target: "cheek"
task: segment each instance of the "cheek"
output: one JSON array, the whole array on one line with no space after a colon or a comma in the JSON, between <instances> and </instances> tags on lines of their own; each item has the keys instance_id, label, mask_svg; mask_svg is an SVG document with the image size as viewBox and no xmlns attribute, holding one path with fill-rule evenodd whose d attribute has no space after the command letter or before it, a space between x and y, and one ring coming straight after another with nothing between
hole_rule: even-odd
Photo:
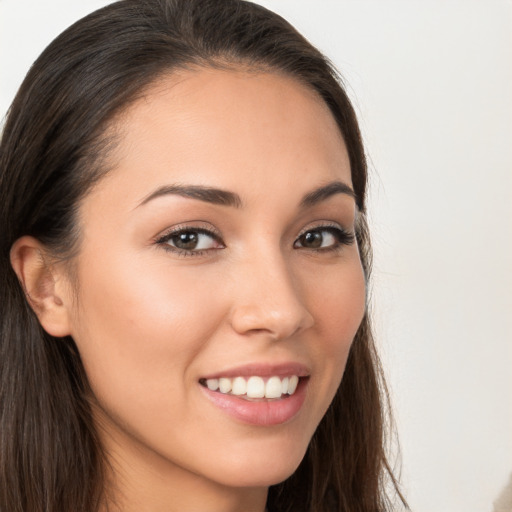
<instances>
[{"instance_id":1,"label":"cheek","mask_svg":"<svg viewBox=\"0 0 512 512\"><path fill-rule=\"evenodd\" d=\"M317 327L321 331L320 339L325 339L327 346L331 346L334 351L351 342L362 320L366 306L366 283L359 258L356 253L346 264L326 269L323 273L315 273L316 279L310 283L306 296L315 317Z\"/></svg>"},{"instance_id":2,"label":"cheek","mask_svg":"<svg viewBox=\"0 0 512 512\"><path fill-rule=\"evenodd\" d=\"M330 268L325 275L317 275L316 286L312 286L308 294L310 307L315 317L317 333L316 342L311 345L311 349L315 355L315 360L322 361L323 366L317 370L324 375L323 383L325 395L330 403L341 381L352 342L363 318L366 308L366 284L359 258L354 256L347 265L340 265L337 269Z\"/></svg>"},{"instance_id":3,"label":"cheek","mask_svg":"<svg viewBox=\"0 0 512 512\"><path fill-rule=\"evenodd\" d=\"M209 285L208 277L193 279L185 272L175 272L158 264L150 263L131 254L131 258L104 258L100 265L89 265L85 259L82 268L88 270L82 274L79 305L75 317L76 330L73 334L81 354L86 371L94 391L98 398L108 393L114 398L124 395L129 392L132 398L138 393L142 396L148 393L158 396L187 377L187 371L190 363L206 341L210 332L215 329L220 313L217 303L204 291L214 288Z\"/></svg>"}]
</instances>

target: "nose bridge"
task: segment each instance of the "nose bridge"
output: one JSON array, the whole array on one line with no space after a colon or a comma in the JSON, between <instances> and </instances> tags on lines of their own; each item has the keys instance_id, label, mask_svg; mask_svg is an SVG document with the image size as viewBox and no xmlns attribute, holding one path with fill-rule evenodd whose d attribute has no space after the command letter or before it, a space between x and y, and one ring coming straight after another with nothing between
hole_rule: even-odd
<instances>
[{"instance_id":1,"label":"nose bridge","mask_svg":"<svg viewBox=\"0 0 512 512\"><path fill-rule=\"evenodd\" d=\"M236 285L237 291L234 300L231 320L234 329L239 333L258 332L263 332L275 339L282 339L290 336L299 331L312 325L313 319L306 306L301 295L301 291L296 282L292 267L279 248L264 248L260 246L259 250L252 253L250 257L244 258L240 265L236 278Z\"/></svg>"}]
</instances>

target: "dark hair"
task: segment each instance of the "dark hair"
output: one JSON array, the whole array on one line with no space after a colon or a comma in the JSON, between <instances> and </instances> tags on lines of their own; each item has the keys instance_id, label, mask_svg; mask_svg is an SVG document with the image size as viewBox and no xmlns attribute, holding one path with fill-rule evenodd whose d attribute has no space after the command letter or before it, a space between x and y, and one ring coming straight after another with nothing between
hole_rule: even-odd
<instances>
[{"instance_id":1,"label":"dark hair","mask_svg":"<svg viewBox=\"0 0 512 512\"><path fill-rule=\"evenodd\" d=\"M260 6L238 0L123 0L101 9L74 24L52 42L31 68L9 111L0 145L0 300L2 304L0 350L0 510L12 512L92 512L98 509L104 487L104 460L87 399L88 383L72 337L54 338L42 329L9 262L9 251L15 240L26 234L37 238L57 257L70 257L79 245L80 234L76 232L76 214L79 203L96 181L108 171L105 157L116 142L105 135L115 116L134 102L155 79L181 68L201 66L210 67L262 69L283 73L307 85L323 98L336 120L347 147L360 217L356 232L367 279L370 271L370 248L365 218L367 173L364 150L355 114L337 74L326 58L282 18ZM353 343L343 379L331 406L321 422L297 471L286 481L270 488L267 505L272 512L297 511L377 512L390 509L385 487L390 481L393 495L401 496L386 457L387 396L366 313Z\"/></svg>"}]
</instances>

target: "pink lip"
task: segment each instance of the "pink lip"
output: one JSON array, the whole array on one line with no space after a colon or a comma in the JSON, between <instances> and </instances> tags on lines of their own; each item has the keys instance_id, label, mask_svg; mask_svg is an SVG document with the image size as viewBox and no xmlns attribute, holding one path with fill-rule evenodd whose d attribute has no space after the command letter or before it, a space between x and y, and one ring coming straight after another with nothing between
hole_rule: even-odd
<instances>
[{"instance_id":1,"label":"pink lip","mask_svg":"<svg viewBox=\"0 0 512 512\"><path fill-rule=\"evenodd\" d=\"M200 389L213 404L221 409L227 414L244 423L260 426L272 426L279 425L291 420L300 410L304 402L306 395L306 390L309 378L301 378L294 394L280 399L261 399L254 401L250 401L237 396L222 393L218 391L211 391L207 387L200 385ZM246 375L263 375L257 372L253 373L250 372ZM234 375L239 376L244 375L243 373L235 373ZM271 373L271 375L277 375L280 373ZM221 375L228 375L225 372ZM291 375L287 371L286 375Z\"/></svg>"},{"instance_id":2,"label":"pink lip","mask_svg":"<svg viewBox=\"0 0 512 512\"><path fill-rule=\"evenodd\" d=\"M231 378L240 376L243 377L257 376L266 377L275 376L282 377L296 375L299 377L304 377L309 376L310 372L304 364L288 362L290 363L274 364L263 364L253 363L221 371L202 377L202 379L217 379L222 377Z\"/></svg>"}]
</instances>

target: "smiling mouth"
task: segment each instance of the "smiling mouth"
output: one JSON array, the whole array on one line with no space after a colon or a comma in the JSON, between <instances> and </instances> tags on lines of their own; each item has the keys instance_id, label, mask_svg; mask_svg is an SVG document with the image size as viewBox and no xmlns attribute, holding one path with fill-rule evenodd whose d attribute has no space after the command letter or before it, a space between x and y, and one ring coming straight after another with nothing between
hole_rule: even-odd
<instances>
[{"instance_id":1,"label":"smiling mouth","mask_svg":"<svg viewBox=\"0 0 512 512\"><path fill-rule=\"evenodd\" d=\"M242 399L250 400L267 399L280 399L287 398L295 393L300 380L297 375L291 375L286 377L272 376L266 378L259 376L251 376L247 378L240 376L232 378L224 377L209 379L200 379L199 383L211 391L217 392L228 395L236 396Z\"/></svg>"}]
</instances>

